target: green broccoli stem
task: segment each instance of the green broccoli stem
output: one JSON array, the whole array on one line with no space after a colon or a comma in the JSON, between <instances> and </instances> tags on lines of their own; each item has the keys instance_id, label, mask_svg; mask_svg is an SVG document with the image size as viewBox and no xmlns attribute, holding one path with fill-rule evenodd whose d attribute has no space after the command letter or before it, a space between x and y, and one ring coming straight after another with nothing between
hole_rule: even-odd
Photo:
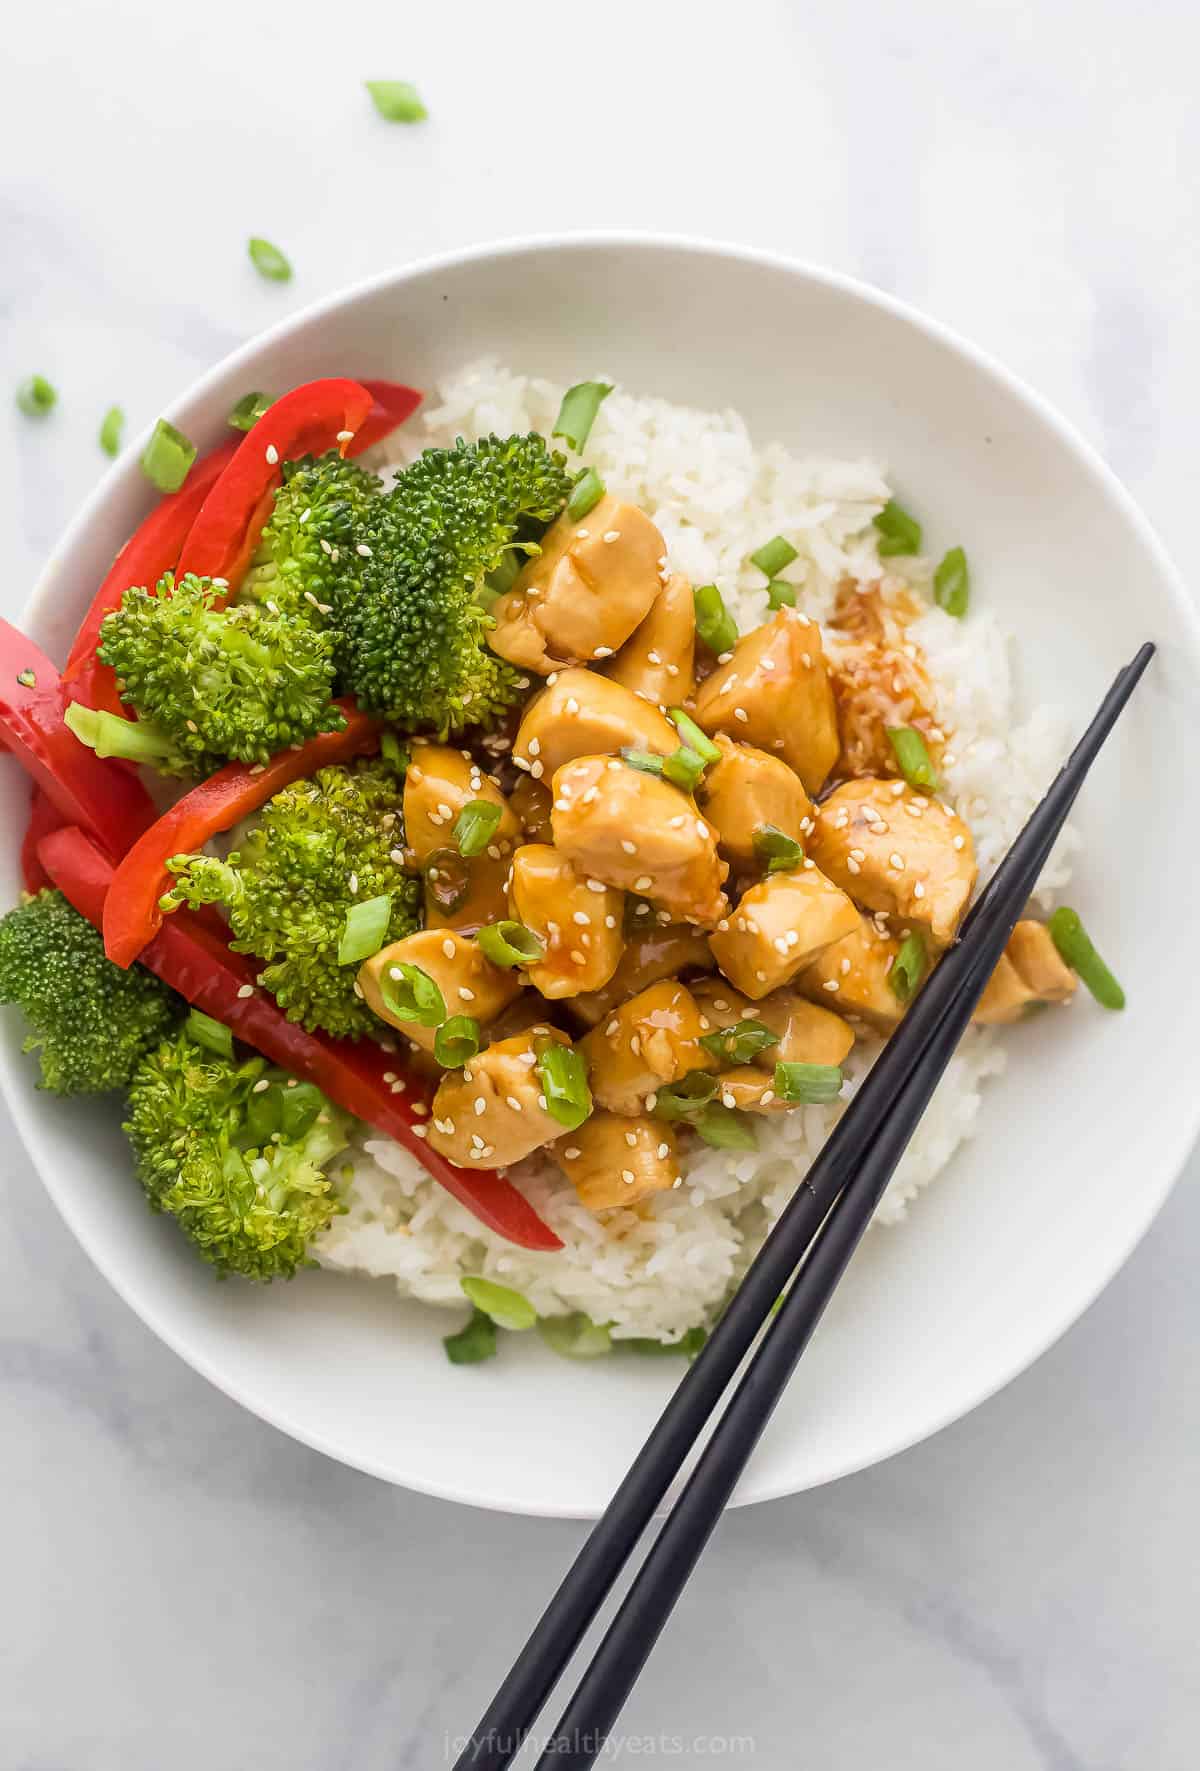
<instances>
[{"instance_id":1,"label":"green broccoli stem","mask_svg":"<svg viewBox=\"0 0 1200 1771\"><path fill-rule=\"evenodd\" d=\"M150 720L126 720L107 711L93 709L73 701L65 711L64 721L79 741L95 751L100 758L118 758L154 767L166 764L175 769L188 766L171 739Z\"/></svg>"}]
</instances>

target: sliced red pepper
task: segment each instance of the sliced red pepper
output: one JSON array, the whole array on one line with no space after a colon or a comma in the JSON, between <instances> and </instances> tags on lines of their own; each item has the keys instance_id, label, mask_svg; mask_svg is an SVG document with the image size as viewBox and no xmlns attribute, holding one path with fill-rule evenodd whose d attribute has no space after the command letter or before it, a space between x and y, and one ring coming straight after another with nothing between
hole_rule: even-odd
<instances>
[{"instance_id":1,"label":"sliced red pepper","mask_svg":"<svg viewBox=\"0 0 1200 1771\"><path fill-rule=\"evenodd\" d=\"M367 449L382 441L409 418L422 403L423 393L404 384L364 378L360 384L372 395L373 404L371 410L357 431L346 452L351 456L358 456Z\"/></svg>"},{"instance_id":2,"label":"sliced red pepper","mask_svg":"<svg viewBox=\"0 0 1200 1771\"><path fill-rule=\"evenodd\" d=\"M30 813L20 853L20 862L24 887L27 892L35 893L45 888L50 882L37 855L38 845L42 839L62 826L63 819L41 788L35 782L32 786Z\"/></svg>"},{"instance_id":3,"label":"sliced red pepper","mask_svg":"<svg viewBox=\"0 0 1200 1771\"><path fill-rule=\"evenodd\" d=\"M401 1060L375 1043L336 1040L288 1021L271 996L256 985L257 964L249 956L232 953L223 937L182 910L168 919L141 955L141 962L192 1004L230 1028L233 1034L289 1073L315 1084L336 1104L407 1148L446 1189L493 1232L525 1248L550 1252L562 1243L508 1178L493 1171L464 1170L429 1148L414 1128L422 1121L414 1107L429 1104L425 1084L413 1077L402 1091L395 1087ZM99 927L104 919L105 898L115 878L111 865L78 829L61 829L43 840L38 854L46 873L81 913Z\"/></svg>"},{"instance_id":4,"label":"sliced red pepper","mask_svg":"<svg viewBox=\"0 0 1200 1771\"><path fill-rule=\"evenodd\" d=\"M127 968L164 923L158 900L172 883L165 862L176 854L197 852L213 835L228 829L267 802L284 787L325 767L377 750L382 723L361 712L351 697L334 703L347 720L343 731L317 735L301 746L281 752L265 766L230 763L182 797L151 826L120 862L107 903L103 922L106 952L115 963Z\"/></svg>"}]
</instances>

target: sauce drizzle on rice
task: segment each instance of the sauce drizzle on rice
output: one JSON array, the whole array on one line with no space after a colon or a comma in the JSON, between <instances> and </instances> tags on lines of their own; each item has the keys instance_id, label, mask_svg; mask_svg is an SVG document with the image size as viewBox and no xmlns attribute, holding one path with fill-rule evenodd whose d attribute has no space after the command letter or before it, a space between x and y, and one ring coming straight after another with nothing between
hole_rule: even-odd
<instances>
[{"instance_id":1,"label":"sauce drizzle on rice","mask_svg":"<svg viewBox=\"0 0 1200 1771\"><path fill-rule=\"evenodd\" d=\"M886 727L908 726L920 732L936 768L940 762L946 734L939 723L934 689L922 650L909 638L909 626L927 611L900 580L890 576L864 586L849 578L839 585L833 611L827 623L832 683L842 747L832 775L836 778L898 774L896 759Z\"/></svg>"}]
</instances>

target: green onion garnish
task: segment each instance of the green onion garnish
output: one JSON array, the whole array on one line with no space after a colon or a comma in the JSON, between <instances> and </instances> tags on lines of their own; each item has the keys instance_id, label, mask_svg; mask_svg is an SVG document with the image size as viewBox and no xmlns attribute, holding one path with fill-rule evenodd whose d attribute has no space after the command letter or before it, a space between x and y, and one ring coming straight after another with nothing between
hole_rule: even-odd
<instances>
[{"instance_id":1,"label":"green onion garnish","mask_svg":"<svg viewBox=\"0 0 1200 1771\"><path fill-rule=\"evenodd\" d=\"M699 1044L721 1063L738 1066L751 1063L756 1055L778 1043L778 1035L761 1022L747 1018L717 1031L701 1036Z\"/></svg>"},{"instance_id":2,"label":"green onion garnish","mask_svg":"<svg viewBox=\"0 0 1200 1771\"><path fill-rule=\"evenodd\" d=\"M196 446L180 431L164 419L159 419L141 458L141 469L161 493L172 493L178 491L184 483L197 454Z\"/></svg>"},{"instance_id":3,"label":"green onion garnish","mask_svg":"<svg viewBox=\"0 0 1200 1771\"><path fill-rule=\"evenodd\" d=\"M482 1362L494 1357L497 1349L495 1324L487 1314L476 1309L466 1326L455 1334L443 1338L443 1344L449 1361L460 1366Z\"/></svg>"},{"instance_id":4,"label":"green onion garnish","mask_svg":"<svg viewBox=\"0 0 1200 1771\"><path fill-rule=\"evenodd\" d=\"M796 607L796 587L788 582L781 579L772 579L768 585L768 606L770 610L775 611L784 606Z\"/></svg>"},{"instance_id":5,"label":"green onion garnish","mask_svg":"<svg viewBox=\"0 0 1200 1771\"><path fill-rule=\"evenodd\" d=\"M400 81L377 80L364 83L380 116L389 122L412 123L426 120L428 112L414 85L410 82Z\"/></svg>"},{"instance_id":6,"label":"green onion garnish","mask_svg":"<svg viewBox=\"0 0 1200 1771\"><path fill-rule=\"evenodd\" d=\"M545 943L537 933L517 920L505 919L480 929L476 937L478 947L491 964L506 968L536 964L545 955Z\"/></svg>"},{"instance_id":7,"label":"green onion garnish","mask_svg":"<svg viewBox=\"0 0 1200 1771\"><path fill-rule=\"evenodd\" d=\"M482 799L475 799L466 803L458 815L453 828L453 840L461 855L470 858L483 853L488 846L501 820L503 807Z\"/></svg>"},{"instance_id":8,"label":"green onion garnish","mask_svg":"<svg viewBox=\"0 0 1200 1771\"><path fill-rule=\"evenodd\" d=\"M704 758L689 746L683 745L663 761L662 773L665 778L688 793L694 791L702 778L707 765Z\"/></svg>"},{"instance_id":9,"label":"green onion garnish","mask_svg":"<svg viewBox=\"0 0 1200 1771\"><path fill-rule=\"evenodd\" d=\"M387 893L353 904L346 915L337 955L339 965L357 964L371 957L383 946L391 916L391 895Z\"/></svg>"},{"instance_id":10,"label":"green onion garnish","mask_svg":"<svg viewBox=\"0 0 1200 1771\"><path fill-rule=\"evenodd\" d=\"M783 1101L808 1104L826 1104L837 1099L843 1083L843 1074L840 1066L794 1062L778 1062L775 1067L773 1088L777 1097Z\"/></svg>"},{"instance_id":11,"label":"green onion garnish","mask_svg":"<svg viewBox=\"0 0 1200 1771\"><path fill-rule=\"evenodd\" d=\"M100 448L109 456L115 458L120 452L125 415L121 407L113 406L105 413L98 434Z\"/></svg>"},{"instance_id":12,"label":"green onion garnish","mask_svg":"<svg viewBox=\"0 0 1200 1771\"><path fill-rule=\"evenodd\" d=\"M198 1044L220 1056L233 1059L233 1036L229 1027L195 1008L191 1008L183 1031Z\"/></svg>"},{"instance_id":13,"label":"green onion garnish","mask_svg":"<svg viewBox=\"0 0 1200 1771\"><path fill-rule=\"evenodd\" d=\"M588 1085L586 1060L571 1046L550 1044L538 1056L537 1067L549 1115L570 1130L575 1129L587 1119L592 1109L592 1099Z\"/></svg>"},{"instance_id":14,"label":"green onion garnish","mask_svg":"<svg viewBox=\"0 0 1200 1771\"><path fill-rule=\"evenodd\" d=\"M718 1086L716 1078L704 1071L696 1070L688 1073L680 1082L659 1088L656 1092L653 1112L656 1117L670 1121L693 1121L712 1101Z\"/></svg>"},{"instance_id":15,"label":"green onion garnish","mask_svg":"<svg viewBox=\"0 0 1200 1771\"><path fill-rule=\"evenodd\" d=\"M609 1354L613 1351L613 1342L608 1328L602 1324L595 1324L584 1312L576 1312L568 1315L539 1318L537 1324L539 1334L548 1347L559 1356L574 1359L588 1359Z\"/></svg>"},{"instance_id":16,"label":"green onion garnish","mask_svg":"<svg viewBox=\"0 0 1200 1771\"><path fill-rule=\"evenodd\" d=\"M34 373L19 385L16 394L16 402L19 408L25 415L33 417L44 416L52 410L57 401L57 391L45 377Z\"/></svg>"},{"instance_id":17,"label":"green onion garnish","mask_svg":"<svg viewBox=\"0 0 1200 1771\"><path fill-rule=\"evenodd\" d=\"M891 989L900 1002L907 1003L914 995L927 969L927 957L924 939L918 931L912 930L906 936L901 944L889 973L888 978Z\"/></svg>"},{"instance_id":18,"label":"green onion garnish","mask_svg":"<svg viewBox=\"0 0 1200 1771\"><path fill-rule=\"evenodd\" d=\"M281 250L270 242L260 237L251 237L248 242L248 252L252 263L261 276L268 280L283 282L289 281L293 274L292 266Z\"/></svg>"},{"instance_id":19,"label":"green onion garnish","mask_svg":"<svg viewBox=\"0 0 1200 1771\"><path fill-rule=\"evenodd\" d=\"M727 610L720 592L715 584L694 587L693 594L697 634L706 646L718 657L734 648L739 638L737 627Z\"/></svg>"},{"instance_id":20,"label":"green onion garnish","mask_svg":"<svg viewBox=\"0 0 1200 1771\"><path fill-rule=\"evenodd\" d=\"M804 859L804 850L799 841L772 824L765 824L754 831L752 841L756 853L766 864L767 874L783 871L793 871L801 865Z\"/></svg>"},{"instance_id":21,"label":"green onion garnish","mask_svg":"<svg viewBox=\"0 0 1200 1771\"><path fill-rule=\"evenodd\" d=\"M890 741L901 773L911 787L935 791L938 786L938 778L929 755L922 735L913 727L885 727L886 733Z\"/></svg>"},{"instance_id":22,"label":"green onion garnish","mask_svg":"<svg viewBox=\"0 0 1200 1771\"><path fill-rule=\"evenodd\" d=\"M606 490L605 484L594 468L586 467L576 479L566 506L567 515L572 520L580 520L588 514L605 494Z\"/></svg>"},{"instance_id":23,"label":"green onion garnish","mask_svg":"<svg viewBox=\"0 0 1200 1771\"><path fill-rule=\"evenodd\" d=\"M468 1276L460 1279L461 1289L472 1304L498 1326L511 1331L523 1331L533 1327L537 1321L536 1313L526 1298L514 1289L482 1277Z\"/></svg>"},{"instance_id":24,"label":"green onion garnish","mask_svg":"<svg viewBox=\"0 0 1200 1771\"><path fill-rule=\"evenodd\" d=\"M962 547L955 547L948 551L939 564L934 575L935 598L939 606L953 617L960 618L966 614L969 601L969 571L966 556Z\"/></svg>"},{"instance_id":25,"label":"green onion garnish","mask_svg":"<svg viewBox=\"0 0 1200 1771\"><path fill-rule=\"evenodd\" d=\"M261 392L253 391L241 397L228 414L227 423L233 428L243 431L249 431L271 406L275 401L273 396Z\"/></svg>"},{"instance_id":26,"label":"green onion garnish","mask_svg":"<svg viewBox=\"0 0 1200 1771\"><path fill-rule=\"evenodd\" d=\"M565 394L551 435L563 438L574 451L580 452L586 443L602 401L612 390L612 384L595 381L573 385Z\"/></svg>"},{"instance_id":27,"label":"green onion garnish","mask_svg":"<svg viewBox=\"0 0 1200 1771\"><path fill-rule=\"evenodd\" d=\"M481 1041L481 1029L478 1020L466 1015L450 1016L436 1031L434 1046L434 1055L438 1063L447 1068L460 1068L479 1052Z\"/></svg>"},{"instance_id":28,"label":"green onion garnish","mask_svg":"<svg viewBox=\"0 0 1200 1771\"><path fill-rule=\"evenodd\" d=\"M385 1007L398 1019L433 1028L440 1026L446 1020L446 1005L441 991L435 980L421 968L409 962L399 962L385 966L380 981L381 994Z\"/></svg>"},{"instance_id":29,"label":"green onion garnish","mask_svg":"<svg viewBox=\"0 0 1200 1771\"><path fill-rule=\"evenodd\" d=\"M675 707L668 710L668 717L675 726L683 742L700 756L706 764L720 761L721 751L714 741L707 736L695 721L680 707Z\"/></svg>"},{"instance_id":30,"label":"green onion garnish","mask_svg":"<svg viewBox=\"0 0 1200 1771\"><path fill-rule=\"evenodd\" d=\"M753 1150L757 1148L757 1138L753 1126L745 1115L714 1102L691 1121L692 1127L705 1142L716 1148Z\"/></svg>"},{"instance_id":31,"label":"green onion garnish","mask_svg":"<svg viewBox=\"0 0 1200 1771\"><path fill-rule=\"evenodd\" d=\"M894 500L890 500L872 521L880 537L878 551L881 557L906 556L918 553L921 545L921 526L916 519Z\"/></svg>"},{"instance_id":32,"label":"green onion garnish","mask_svg":"<svg viewBox=\"0 0 1200 1771\"><path fill-rule=\"evenodd\" d=\"M798 550L783 537L778 534L749 556L752 564L756 565L769 579L775 578L778 573L798 557Z\"/></svg>"},{"instance_id":33,"label":"green onion garnish","mask_svg":"<svg viewBox=\"0 0 1200 1771\"><path fill-rule=\"evenodd\" d=\"M665 758L660 755L630 746L623 746L620 753L622 758L628 766L642 772L658 775L663 775Z\"/></svg>"},{"instance_id":34,"label":"green onion garnish","mask_svg":"<svg viewBox=\"0 0 1200 1771\"><path fill-rule=\"evenodd\" d=\"M1098 1003L1111 1010L1123 1010L1126 1000L1124 990L1095 948L1083 925L1079 914L1073 909L1063 906L1051 913L1047 926L1053 942L1064 962L1074 970Z\"/></svg>"}]
</instances>

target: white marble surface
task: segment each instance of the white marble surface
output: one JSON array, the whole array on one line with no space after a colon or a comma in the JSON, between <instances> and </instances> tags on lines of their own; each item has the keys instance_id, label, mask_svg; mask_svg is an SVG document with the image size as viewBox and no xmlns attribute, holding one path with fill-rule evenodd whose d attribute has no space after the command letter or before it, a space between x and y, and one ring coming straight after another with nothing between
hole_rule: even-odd
<instances>
[{"instance_id":1,"label":"white marble surface","mask_svg":"<svg viewBox=\"0 0 1200 1771\"><path fill-rule=\"evenodd\" d=\"M668 227L771 245L856 273L928 309L993 351L1045 392L1098 444L1181 555L1195 514L1197 338L1196 11L1182 1L1056 0L1038 7L918 0L902 9L850 0L825 10L752 0L722 10L682 4L349 6L40 1L8 15L0 112L0 388L38 369L62 390L56 416L34 427L3 396L4 612L15 614L56 536L103 469L94 429L113 400L140 426L197 373L260 326L359 276L444 246L563 224ZM581 1537L582 1527L475 1514L389 1489L310 1454L239 1411L157 1344L90 1269L47 1203L4 1119L0 1227L0 1765L7 1771L366 1771L445 1764L445 1735L466 1728ZM1191 1771L1200 1695L1195 1652L1197 1398L1195 1244L1200 1225L1195 1160L1158 1226L1089 1316L1011 1390L932 1442L858 1479L727 1519L628 1710L626 1756L919 1771ZM417 79L435 115L423 130L389 129L376 121L357 84L370 75ZM279 241L298 269L287 289L255 280L242 245L252 231Z\"/></svg>"}]
</instances>

